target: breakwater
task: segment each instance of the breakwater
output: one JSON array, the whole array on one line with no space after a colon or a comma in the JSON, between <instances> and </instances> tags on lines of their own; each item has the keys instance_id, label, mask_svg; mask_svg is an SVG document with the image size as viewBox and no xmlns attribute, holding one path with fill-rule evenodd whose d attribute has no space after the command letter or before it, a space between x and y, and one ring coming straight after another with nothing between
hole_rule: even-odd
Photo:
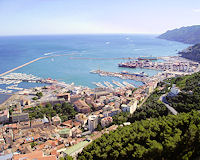
<instances>
[{"instance_id":1,"label":"breakwater","mask_svg":"<svg viewBox=\"0 0 200 160\"><path fill-rule=\"evenodd\" d=\"M62 56L66 56L75 55L73 53L71 54L66 54L58 55L54 55L42 57L37 58L28 62L24 64L14 68L5 72L0 74L0 77L12 72L23 67L28 65L32 63L40 60L43 59L54 57Z\"/></svg>"}]
</instances>

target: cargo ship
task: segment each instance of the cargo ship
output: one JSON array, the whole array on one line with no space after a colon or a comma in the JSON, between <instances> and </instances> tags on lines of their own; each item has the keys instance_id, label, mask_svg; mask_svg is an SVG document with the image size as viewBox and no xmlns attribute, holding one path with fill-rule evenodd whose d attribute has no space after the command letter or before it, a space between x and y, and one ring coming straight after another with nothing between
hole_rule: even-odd
<instances>
[{"instance_id":1,"label":"cargo ship","mask_svg":"<svg viewBox=\"0 0 200 160\"><path fill-rule=\"evenodd\" d=\"M136 64L126 63L121 63L117 65L119 66L118 67L131 68L136 68Z\"/></svg>"}]
</instances>

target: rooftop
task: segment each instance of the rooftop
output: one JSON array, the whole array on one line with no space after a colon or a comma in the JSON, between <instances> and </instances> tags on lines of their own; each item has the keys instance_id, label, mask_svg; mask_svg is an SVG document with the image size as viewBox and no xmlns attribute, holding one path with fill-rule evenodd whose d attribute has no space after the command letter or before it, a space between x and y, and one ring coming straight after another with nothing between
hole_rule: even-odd
<instances>
[{"instance_id":1,"label":"rooftop","mask_svg":"<svg viewBox=\"0 0 200 160\"><path fill-rule=\"evenodd\" d=\"M67 153L65 154L70 155L84 147L88 144L90 143L87 141L81 141L83 142L78 142L80 143L73 145L75 146L70 147L63 152L65 153Z\"/></svg>"},{"instance_id":2,"label":"rooftop","mask_svg":"<svg viewBox=\"0 0 200 160\"><path fill-rule=\"evenodd\" d=\"M61 130L60 129L59 134L69 134L70 133L70 129L69 128L65 128Z\"/></svg>"}]
</instances>

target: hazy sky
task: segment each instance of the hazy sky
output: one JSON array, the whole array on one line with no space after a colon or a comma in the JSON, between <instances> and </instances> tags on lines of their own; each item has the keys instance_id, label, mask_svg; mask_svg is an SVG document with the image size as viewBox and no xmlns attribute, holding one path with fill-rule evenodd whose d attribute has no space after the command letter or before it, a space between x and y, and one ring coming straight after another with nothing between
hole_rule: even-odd
<instances>
[{"instance_id":1,"label":"hazy sky","mask_svg":"<svg viewBox=\"0 0 200 160\"><path fill-rule=\"evenodd\" d=\"M101 33L161 33L167 30L183 26L187 26L191 25L200 24L200 0L0 0L0 35L21 35L44 34L58 34Z\"/></svg>"}]
</instances>

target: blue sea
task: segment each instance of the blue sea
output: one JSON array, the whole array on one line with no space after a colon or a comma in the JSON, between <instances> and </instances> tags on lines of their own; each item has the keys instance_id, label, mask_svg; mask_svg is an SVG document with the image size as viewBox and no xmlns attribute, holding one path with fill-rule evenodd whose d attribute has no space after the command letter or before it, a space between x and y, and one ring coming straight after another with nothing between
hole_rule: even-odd
<instances>
[{"instance_id":1,"label":"blue sea","mask_svg":"<svg viewBox=\"0 0 200 160\"><path fill-rule=\"evenodd\" d=\"M173 56L178 54L176 53L189 46L186 44L164 40L156 38L157 35L144 35L134 34L130 35L120 34L115 35L66 35L32 36L14 36L0 37L0 74L25 63L39 57L58 54L70 54L65 56L42 59L29 65L15 71L14 72L32 74L44 78L51 78L68 83L74 82L77 85L87 86L92 88L96 87L91 82L99 82L116 80L121 82L125 80L111 77L101 77L101 76L89 73L91 70L102 69L100 70L119 72L126 70L130 72L139 72L143 71L151 76L157 73L159 71L139 69L124 69L118 67L118 63L126 61L124 60L107 60L91 59L94 58L116 58L127 57L150 56ZM21 84L24 88L32 87L36 84ZM131 81L127 81L134 84L137 86L142 84L141 82ZM81 58L91 58L89 59L79 59Z\"/></svg>"}]
</instances>

